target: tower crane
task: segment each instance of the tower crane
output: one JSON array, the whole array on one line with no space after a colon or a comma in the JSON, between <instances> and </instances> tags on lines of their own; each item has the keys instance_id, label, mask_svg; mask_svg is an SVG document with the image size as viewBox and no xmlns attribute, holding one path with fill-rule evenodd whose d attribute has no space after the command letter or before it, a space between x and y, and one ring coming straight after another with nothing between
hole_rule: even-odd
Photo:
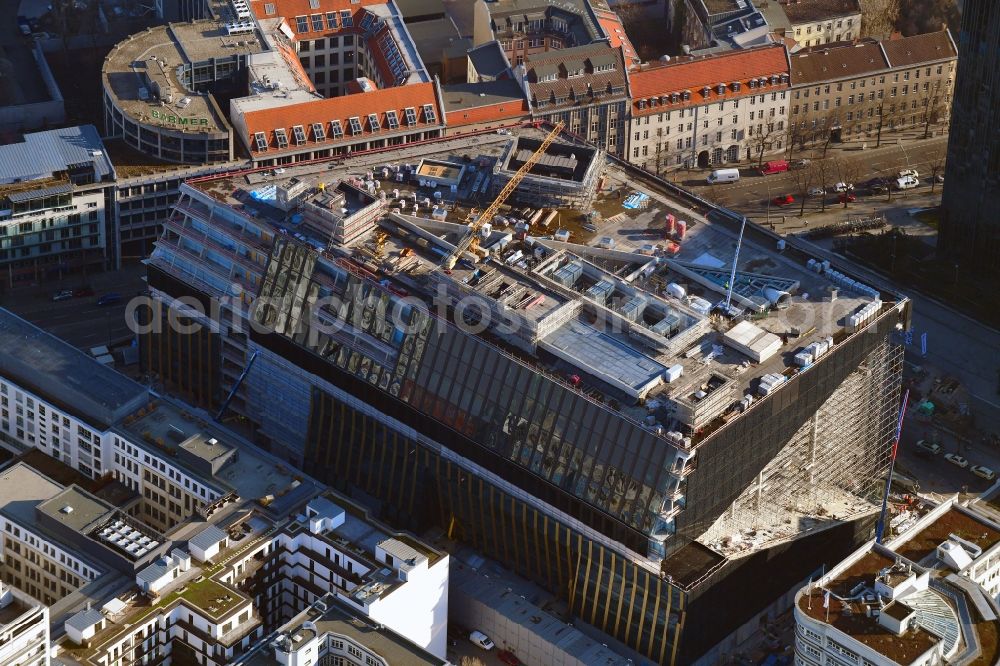
<instances>
[{"instance_id":1,"label":"tower crane","mask_svg":"<svg viewBox=\"0 0 1000 666\"><path fill-rule=\"evenodd\" d=\"M469 231L456 245L455 249L445 257L442 266L446 269L451 270L465 251L467 251L477 237L483 225L494 217L507 198L511 195L523 179L540 159L564 127L565 123L559 120L540 145L511 178L490 205L479 214L475 209L471 211L467 219L470 224Z\"/></svg>"}]
</instances>

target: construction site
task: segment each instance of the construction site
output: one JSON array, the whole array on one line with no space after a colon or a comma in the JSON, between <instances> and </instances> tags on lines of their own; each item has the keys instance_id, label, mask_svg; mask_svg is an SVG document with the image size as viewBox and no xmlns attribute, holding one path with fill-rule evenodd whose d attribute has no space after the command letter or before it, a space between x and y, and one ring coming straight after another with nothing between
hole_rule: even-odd
<instances>
[{"instance_id":1,"label":"construction site","mask_svg":"<svg viewBox=\"0 0 1000 666\"><path fill-rule=\"evenodd\" d=\"M865 283L722 210L707 210L596 151L561 138L559 125L484 135L463 149L426 150L417 165L384 153L363 163L320 163L190 181L150 261L150 285L167 296L180 280L208 298L220 298L240 284L248 307L235 316L271 332L249 336L214 324L221 341L217 395L281 455L299 466L332 454L319 450L316 411L324 400L340 401L369 415L388 410L410 427L453 451L464 470L534 495L533 506L555 517L564 505L588 524L587 533L640 568L706 604L734 580L731 572L755 566L751 553L800 540L855 546L853 530L877 513L886 481L899 399L902 348L892 337L908 316L907 299ZM484 547L499 538L454 504L441 507L471 542ZM413 515L414 524L440 524L440 514ZM691 646L710 639L711 630L696 630ZM596 600L574 600L585 610Z\"/></svg>"}]
</instances>

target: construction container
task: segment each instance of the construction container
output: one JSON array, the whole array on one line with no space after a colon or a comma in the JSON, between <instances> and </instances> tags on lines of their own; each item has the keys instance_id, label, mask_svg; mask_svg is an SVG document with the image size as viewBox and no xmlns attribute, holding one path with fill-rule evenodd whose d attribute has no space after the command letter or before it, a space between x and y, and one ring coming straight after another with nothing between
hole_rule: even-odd
<instances>
[{"instance_id":1,"label":"construction container","mask_svg":"<svg viewBox=\"0 0 1000 666\"><path fill-rule=\"evenodd\" d=\"M687 222L683 220L678 220L676 223L676 235L679 240L683 240L686 234Z\"/></svg>"},{"instance_id":2,"label":"construction container","mask_svg":"<svg viewBox=\"0 0 1000 666\"><path fill-rule=\"evenodd\" d=\"M664 373L664 380L668 383L675 381L681 377L683 373L683 364L675 364L666 369Z\"/></svg>"},{"instance_id":3,"label":"construction container","mask_svg":"<svg viewBox=\"0 0 1000 666\"><path fill-rule=\"evenodd\" d=\"M712 311L712 304L708 301L699 297L693 297L689 302L689 306L698 313L707 316Z\"/></svg>"},{"instance_id":4,"label":"construction container","mask_svg":"<svg viewBox=\"0 0 1000 666\"><path fill-rule=\"evenodd\" d=\"M602 305L606 304L607 300L614 291L614 284L609 281L602 280L590 288L585 294L587 297Z\"/></svg>"},{"instance_id":5,"label":"construction container","mask_svg":"<svg viewBox=\"0 0 1000 666\"><path fill-rule=\"evenodd\" d=\"M801 367L806 367L810 365L814 362L814 358L812 354L804 350L794 355L794 362Z\"/></svg>"},{"instance_id":6,"label":"construction container","mask_svg":"<svg viewBox=\"0 0 1000 666\"><path fill-rule=\"evenodd\" d=\"M672 214L668 213L666 216L666 233L669 235L674 235L676 228L676 217Z\"/></svg>"},{"instance_id":7,"label":"construction container","mask_svg":"<svg viewBox=\"0 0 1000 666\"><path fill-rule=\"evenodd\" d=\"M555 240L564 242L569 241L570 237L570 230L560 229L555 232L554 235Z\"/></svg>"}]
</instances>

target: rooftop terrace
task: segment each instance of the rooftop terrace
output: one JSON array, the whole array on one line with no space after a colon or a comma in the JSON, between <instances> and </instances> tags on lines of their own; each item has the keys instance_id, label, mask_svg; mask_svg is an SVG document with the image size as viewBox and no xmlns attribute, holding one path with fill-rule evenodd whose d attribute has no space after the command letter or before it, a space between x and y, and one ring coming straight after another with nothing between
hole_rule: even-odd
<instances>
[{"instance_id":1,"label":"rooftop terrace","mask_svg":"<svg viewBox=\"0 0 1000 666\"><path fill-rule=\"evenodd\" d=\"M895 549L899 554L915 562L919 562L936 550L939 545L948 540L950 535L954 535L979 547L985 551L1000 542L1000 532L992 526L957 507L953 507L924 528L905 535Z\"/></svg>"}]
</instances>

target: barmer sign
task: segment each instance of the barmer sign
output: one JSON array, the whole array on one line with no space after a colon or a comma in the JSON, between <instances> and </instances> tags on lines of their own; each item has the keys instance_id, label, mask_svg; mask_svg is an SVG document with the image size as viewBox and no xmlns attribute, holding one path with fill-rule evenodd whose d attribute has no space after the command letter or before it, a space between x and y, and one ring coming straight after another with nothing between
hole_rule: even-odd
<instances>
[{"instance_id":1,"label":"barmer sign","mask_svg":"<svg viewBox=\"0 0 1000 666\"><path fill-rule=\"evenodd\" d=\"M205 126L209 124L208 118L193 118L181 117L166 113L163 113L157 110L152 110L151 114L153 118L166 123L182 126Z\"/></svg>"}]
</instances>

